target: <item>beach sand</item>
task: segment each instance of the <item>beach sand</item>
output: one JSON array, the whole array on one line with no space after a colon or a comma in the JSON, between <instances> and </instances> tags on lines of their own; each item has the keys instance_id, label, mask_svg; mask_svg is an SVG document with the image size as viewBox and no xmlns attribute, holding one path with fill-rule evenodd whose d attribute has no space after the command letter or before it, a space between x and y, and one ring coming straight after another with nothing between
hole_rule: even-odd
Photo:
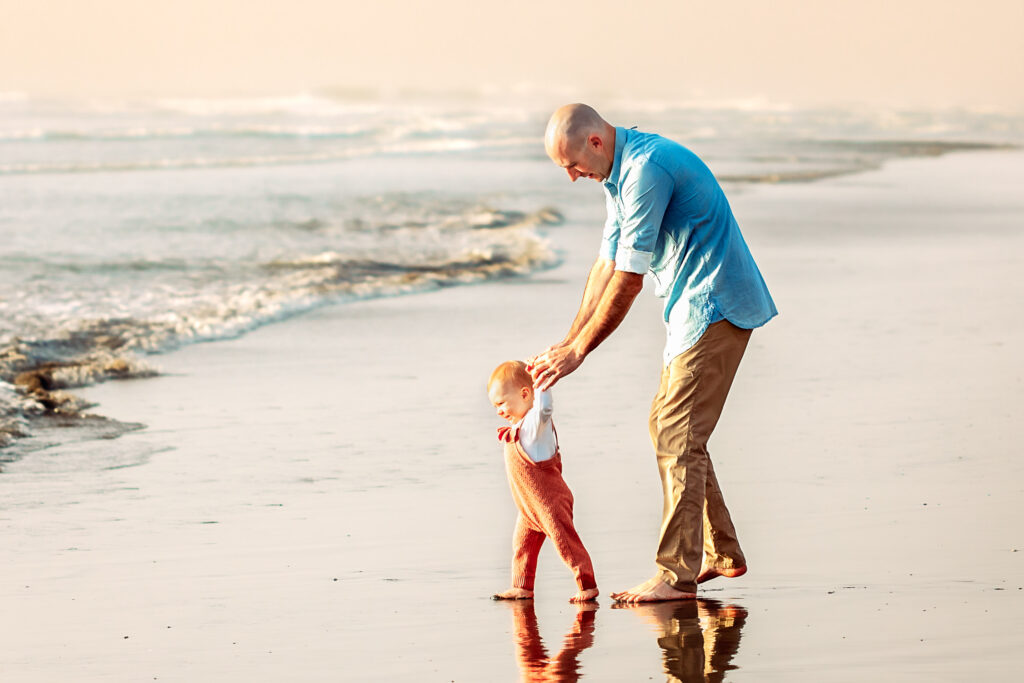
<instances>
[{"instance_id":1,"label":"beach sand","mask_svg":"<svg viewBox=\"0 0 1024 683\"><path fill-rule=\"evenodd\" d=\"M780 309L780 316L754 334L710 450L749 561L747 576L705 584L702 602L613 610L608 595L649 577L662 503L645 417L657 385L663 336L659 302L645 289L622 327L555 391L555 416L580 533L593 557L602 594L597 611L580 613L566 602L575 587L550 547L542 552L534 606L493 603L487 597L506 586L514 514L483 383L496 362L538 352L561 337L573 316L598 242L604 207L595 186L567 188L566 224L549 230L564 262L528 277L327 307L231 340L188 347L156 358L162 377L104 384L81 392L103 415L148 426L118 439L76 442L40 451L8 466L0 480L0 513L5 549L0 585L1 670L9 681L512 681L557 668L556 679L601 681L700 680L704 667L722 669L728 681L949 681L1002 679L1024 664L1018 614L1024 603L1024 470L1015 441L1021 430L1024 263L1024 153L1009 150L890 162L882 170L809 184L760 187L730 194L742 228Z\"/></svg>"}]
</instances>

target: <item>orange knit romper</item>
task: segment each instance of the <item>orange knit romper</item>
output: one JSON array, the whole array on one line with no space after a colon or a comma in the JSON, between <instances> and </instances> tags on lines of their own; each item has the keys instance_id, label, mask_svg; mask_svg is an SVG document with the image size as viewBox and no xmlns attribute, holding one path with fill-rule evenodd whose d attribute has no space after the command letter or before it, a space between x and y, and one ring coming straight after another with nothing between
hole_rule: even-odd
<instances>
[{"instance_id":1,"label":"orange knit romper","mask_svg":"<svg viewBox=\"0 0 1024 683\"><path fill-rule=\"evenodd\" d=\"M538 555L545 538L550 538L563 562L573 571L580 591L595 588L596 584L591 559L576 531L573 522L573 496L561 475L562 465L556 437L556 452L551 458L540 462L534 462L523 449L519 441L519 429L503 438L505 463L512 496L519 510L513 538L512 586L533 591Z\"/></svg>"}]
</instances>

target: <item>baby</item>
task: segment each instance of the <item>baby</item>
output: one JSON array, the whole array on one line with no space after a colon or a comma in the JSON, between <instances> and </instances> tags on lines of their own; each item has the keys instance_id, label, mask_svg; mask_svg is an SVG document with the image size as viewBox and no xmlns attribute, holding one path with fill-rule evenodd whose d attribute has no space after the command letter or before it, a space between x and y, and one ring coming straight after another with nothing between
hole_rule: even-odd
<instances>
[{"instance_id":1,"label":"baby","mask_svg":"<svg viewBox=\"0 0 1024 683\"><path fill-rule=\"evenodd\" d=\"M524 362L511 361L500 364L493 372L488 382L488 395L499 416L513 424L498 429L498 439L503 442L506 467L511 493L519 511L513 538L512 589L493 595L494 599L532 599L538 555L545 538L551 538L560 557L574 573L579 590L569 601L576 602L592 601L598 594L591 559L574 528L573 519L573 496L561 475L562 465L552 418L553 409L550 391L534 392L532 379Z\"/></svg>"}]
</instances>

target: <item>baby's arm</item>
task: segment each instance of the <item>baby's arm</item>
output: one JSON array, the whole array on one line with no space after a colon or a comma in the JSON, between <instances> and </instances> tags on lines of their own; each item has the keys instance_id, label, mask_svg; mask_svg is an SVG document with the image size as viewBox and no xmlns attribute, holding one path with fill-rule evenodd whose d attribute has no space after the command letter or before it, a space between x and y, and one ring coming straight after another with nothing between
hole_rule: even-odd
<instances>
[{"instance_id":1,"label":"baby's arm","mask_svg":"<svg viewBox=\"0 0 1024 683\"><path fill-rule=\"evenodd\" d=\"M535 402L534 409L538 409L538 414L539 422L542 423L550 421L553 414L553 402L550 388L546 390L535 392Z\"/></svg>"},{"instance_id":2,"label":"baby's arm","mask_svg":"<svg viewBox=\"0 0 1024 683\"><path fill-rule=\"evenodd\" d=\"M551 421L553 413L553 403L550 388L549 390L539 391L535 393L533 405L524 417L521 426L521 430L526 430L527 435L532 439L535 439L540 430L541 426Z\"/></svg>"},{"instance_id":3,"label":"baby's arm","mask_svg":"<svg viewBox=\"0 0 1024 683\"><path fill-rule=\"evenodd\" d=\"M553 402L550 390L535 392L534 403L521 422L519 435L520 441L527 453L536 461L545 460L554 454L554 440L551 434L552 427L551 422L553 414ZM543 441L547 446L540 446L541 452L537 452L538 442Z\"/></svg>"}]
</instances>

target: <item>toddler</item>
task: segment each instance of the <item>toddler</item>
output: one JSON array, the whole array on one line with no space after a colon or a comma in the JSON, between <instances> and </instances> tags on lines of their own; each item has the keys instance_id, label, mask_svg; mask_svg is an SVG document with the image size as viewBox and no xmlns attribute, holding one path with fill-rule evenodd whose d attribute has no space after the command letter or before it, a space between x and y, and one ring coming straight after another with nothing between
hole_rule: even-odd
<instances>
[{"instance_id":1,"label":"toddler","mask_svg":"<svg viewBox=\"0 0 1024 683\"><path fill-rule=\"evenodd\" d=\"M550 391L534 392L533 382L524 362L510 361L497 366L487 383L488 396L500 417L510 422L513 426L498 428L498 439L504 443L505 464L512 496L519 510L513 538L512 589L493 595L494 599L532 599L538 554L545 538L551 539L559 556L574 573L579 590L569 601L576 602L592 601L598 594L591 559L574 528L573 519L573 496L561 475L562 465L552 418L553 409Z\"/></svg>"}]
</instances>

